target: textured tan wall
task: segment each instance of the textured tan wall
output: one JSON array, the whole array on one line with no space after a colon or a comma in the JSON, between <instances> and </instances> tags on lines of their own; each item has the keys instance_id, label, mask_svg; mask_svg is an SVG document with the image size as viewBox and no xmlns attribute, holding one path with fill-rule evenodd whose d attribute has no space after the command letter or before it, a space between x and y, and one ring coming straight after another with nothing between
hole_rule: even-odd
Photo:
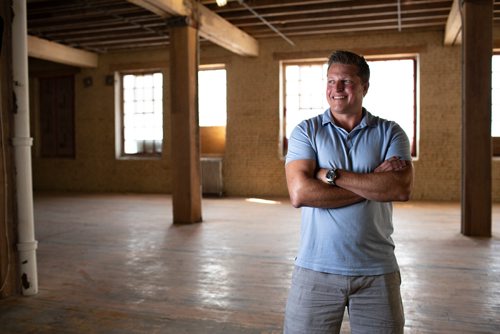
<instances>
[{"instance_id":1,"label":"textured tan wall","mask_svg":"<svg viewBox=\"0 0 500 334\"><path fill-rule=\"evenodd\" d=\"M165 157L161 159L145 160L136 160L132 159L124 160L115 158L115 110L114 87L105 84L105 76L113 75L115 68L124 69L124 63L126 68L135 69L152 66L156 68L164 66L164 76L168 78L167 64L168 60L168 51L161 52L131 53L105 55L99 58L99 67L95 69L83 69L76 75L75 84L75 92L76 156L75 160L61 159L42 159L38 157L36 135L35 136L33 167L34 189L51 190L102 191L131 192L170 192L169 163L168 159L170 147L164 145ZM169 81L164 79L164 105L169 107ZM93 85L85 88L82 80L90 76L93 80ZM168 111L164 119L164 125L169 132ZM36 115L33 115L35 125L32 131L36 134ZM38 112L36 106L32 103L32 113Z\"/></svg>"},{"instance_id":2,"label":"textured tan wall","mask_svg":"<svg viewBox=\"0 0 500 334\"><path fill-rule=\"evenodd\" d=\"M224 166L224 185L226 194L237 196L287 196L282 157L280 156L279 139L280 116L279 107L279 61L275 54L308 52L312 56L325 58L332 49L364 49L389 47L400 48L416 46L422 50L419 56L419 135L418 158L414 161L415 179L414 199L445 200L460 200L461 88L461 47L442 47L443 32L426 32L421 33L371 34L356 36L317 38L292 38L297 46L291 46L281 39L260 40L260 55L254 59L234 55L218 47L201 45L201 63L226 63L227 74L228 120L227 126ZM94 70L82 70L76 77L76 160L47 160L34 157L34 182L36 189L108 191L170 192L169 165L169 109L168 50L150 50L146 52L133 52L104 55L99 58L99 68ZM138 68L145 66L163 67L165 76L165 122L166 132L164 155L160 160L116 160L114 150L114 108L113 87L104 85L104 76L113 74L115 69ZM493 196L495 201L500 201L500 159L493 162ZM83 88L82 79L90 75L94 80L94 86ZM391 98L391 83L387 83L387 98Z\"/></svg>"}]
</instances>

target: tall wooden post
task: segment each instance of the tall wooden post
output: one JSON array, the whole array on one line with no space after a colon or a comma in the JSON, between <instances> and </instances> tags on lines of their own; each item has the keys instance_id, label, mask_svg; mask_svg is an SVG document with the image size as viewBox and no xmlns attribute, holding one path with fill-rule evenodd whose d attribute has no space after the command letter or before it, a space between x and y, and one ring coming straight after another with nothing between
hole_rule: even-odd
<instances>
[{"instance_id":1,"label":"tall wooden post","mask_svg":"<svg viewBox=\"0 0 500 334\"><path fill-rule=\"evenodd\" d=\"M13 86L12 49L14 41L12 37L12 1L0 1L0 117L3 117L0 129L0 201L4 205L0 205L0 250L0 299L20 294L21 288L21 282L19 273L20 265L16 251L16 236L17 222L15 216L15 191L12 186L14 183L15 170L13 164L13 158L12 145L9 144L9 140L13 135L13 131L12 110L14 109L13 90Z\"/></svg>"},{"instance_id":2,"label":"tall wooden post","mask_svg":"<svg viewBox=\"0 0 500 334\"><path fill-rule=\"evenodd\" d=\"M200 153L197 96L198 46L198 32L196 28L189 26L187 18L181 18L174 20L170 31L170 48L171 126L172 157L171 161L173 216L174 223L193 223L202 221L201 206L201 180Z\"/></svg>"},{"instance_id":3,"label":"tall wooden post","mask_svg":"<svg viewBox=\"0 0 500 334\"><path fill-rule=\"evenodd\" d=\"M463 74L462 79L463 97L462 114L463 118L462 137L462 220L461 231L464 235L491 237L492 205L491 185L492 179L491 173L492 157L491 134L491 71L492 49L492 21L493 5L492 0L464 0L462 9L463 17L462 29L463 43Z\"/></svg>"}]
</instances>

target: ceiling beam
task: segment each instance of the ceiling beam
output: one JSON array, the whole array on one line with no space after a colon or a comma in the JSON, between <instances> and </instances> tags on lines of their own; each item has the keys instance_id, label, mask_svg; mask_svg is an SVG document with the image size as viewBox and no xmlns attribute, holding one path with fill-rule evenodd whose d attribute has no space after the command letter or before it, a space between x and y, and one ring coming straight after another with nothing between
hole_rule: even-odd
<instances>
[{"instance_id":1,"label":"ceiling beam","mask_svg":"<svg viewBox=\"0 0 500 334\"><path fill-rule=\"evenodd\" d=\"M454 0L448 17L445 29L444 40L444 45L447 46L459 45L462 41L462 23L459 4L459 0Z\"/></svg>"},{"instance_id":2,"label":"ceiling beam","mask_svg":"<svg viewBox=\"0 0 500 334\"><path fill-rule=\"evenodd\" d=\"M258 42L252 37L215 13L199 3L195 1L190 2L186 1L166 0L126 0L149 10L162 17L177 16L183 16L198 17L199 29L200 36L230 51L243 56L257 56L259 52Z\"/></svg>"},{"instance_id":3,"label":"ceiling beam","mask_svg":"<svg viewBox=\"0 0 500 334\"><path fill-rule=\"evenodd\" d=\"M28 35L28 56L58 63L80 67L91 68L96 68L98 64L98 54L74 48L54 42Z\"/></svg>"},{"instance_id":4,"label":"ceiling beam","mask_svg":"<svg viewBox=\"0 0 500 334\"><path fill-rule=\"evenodd\" d=\"M226 49L243 56L258 56L259 52L259 46L257 40L233 25L205 7L200 4L198 6L200 24L200 28L199 32L200 36Z\"/></svg>"},{"instance_id":5,"label":"ceiling beam","mask_svg":"<svg viewBox=\"0 0 500 334\"><path fill-rule=\"evenodd\" d=\"M185 5L183 1L169 0L127 0L127 1L136 5L144 8L162 17L167 17L172 15L181 16L189 16L191 10Z\"/></svg>"}]
</instances>

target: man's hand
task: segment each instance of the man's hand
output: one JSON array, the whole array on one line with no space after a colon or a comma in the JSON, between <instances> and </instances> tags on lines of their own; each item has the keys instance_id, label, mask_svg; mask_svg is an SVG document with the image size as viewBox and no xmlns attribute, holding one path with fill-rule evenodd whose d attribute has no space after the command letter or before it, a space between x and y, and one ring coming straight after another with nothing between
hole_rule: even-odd
<instances>
[{"instance_id":1,"label":"man's hand","mask_svg":"<svg viewBox=\"0 0 500 334\"><path fill-rule=\"evenodd\" d=\"M391 158L382 162L379 166L375 168L374 172L376 173L380 172L395 171L401 170L409 166L410 162L405 160L401 160L399 157L391 157Z\"/></svg>"}]
</instances>

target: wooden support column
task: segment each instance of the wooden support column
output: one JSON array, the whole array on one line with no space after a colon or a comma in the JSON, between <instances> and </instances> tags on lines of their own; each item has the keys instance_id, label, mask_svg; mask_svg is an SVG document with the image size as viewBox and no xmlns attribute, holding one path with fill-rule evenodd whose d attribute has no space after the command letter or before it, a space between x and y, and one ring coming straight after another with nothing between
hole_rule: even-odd
<instances>
[{"instance_id":1,"label":"wooden support column","mask_svg":"<svg viewBox=\"0 0 500 334\"><path fill-rule=\"evenodd\" d=\"M492 21L493 5L492 0L465 0L462 7L463 23L462 33L463 39L463 68L462 81L463 95L462 115L463 119L462 134L462 197L461 232L467 236L473 236L490 237L492 229L492 203L491 186L492 178L491 174L492 162L491 129L491 70L492 48Z\"/></svg>"},{"instance_id":2,"label":"wooden support column","mask_svg":"<svg viewBox=\"0 0 500 334\"><path fill-rule=\"evenodd\" d=\"M21 280L18 280L20 267L16 249L16 245L17 221L15 217L15 190L13 186L15 183L15 169L13 165L13 150L9 140L13 135L13 125L12 112L14 109L13 83L12 52L13 43L12 32L12 1L0 1L0 117L2 117L2 122L0 125L0 201L2 204L0 206L0 299L11 296L19 295L21 291Z\"/></svg>"},{"instance_id":3,"label":"wooden support column","mask_svg":"<svg viewBox=\"0 0 500 334\"><path fill-rule=\"evenodd\" d=\"M201 206L201 175L199 134L197 100L198 43L198 34L197 29L186 24L187 19L183 17L171 21L172 25L170 32L170 75L171 97L171 128L172 158L171 162L173 213L174 223L193 223L202 221Z\"/></svg>"}]
</instances>

